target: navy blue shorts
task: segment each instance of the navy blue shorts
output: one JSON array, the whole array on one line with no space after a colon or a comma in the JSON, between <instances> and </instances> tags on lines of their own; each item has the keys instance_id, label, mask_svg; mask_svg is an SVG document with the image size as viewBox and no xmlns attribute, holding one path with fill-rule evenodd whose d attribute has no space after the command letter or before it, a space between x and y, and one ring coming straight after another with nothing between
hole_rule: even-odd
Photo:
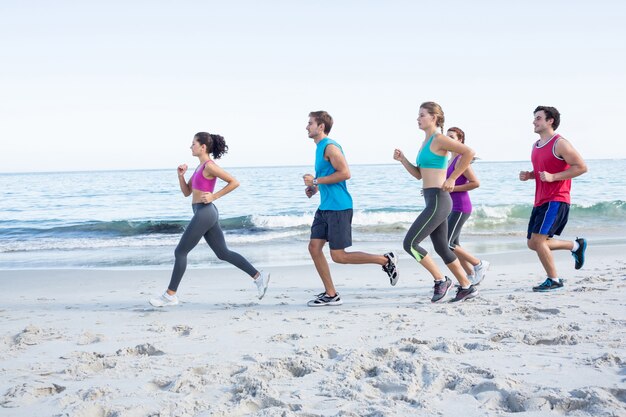
<instances>
[{"instance_id":1,"label":"navy blue shorts","mask_svg":"<svg viewBox=\"0 0 626 417\"><path fill-rule=\"evenodd\" d=\"M321 210L317 209L311 229L311 239L322 239L328 241L331 250L343 249L352 246L351 230L351 226L353 214L353 209L334 211L336 210Z\"/></svg>"},{"instance_id":2,"label":"navy blue shorts","mask_svg":"<svg viewBox=\"0 0 626 417\"><path fill-rule=\"evenodd\" d=\"M570 205L563 202L549 202L533 208L528 227L527 235L527 239L530 239L532 233L544 235L551 237L555 235L560 235L567 223Z\"/></svg>"}]
</instances>

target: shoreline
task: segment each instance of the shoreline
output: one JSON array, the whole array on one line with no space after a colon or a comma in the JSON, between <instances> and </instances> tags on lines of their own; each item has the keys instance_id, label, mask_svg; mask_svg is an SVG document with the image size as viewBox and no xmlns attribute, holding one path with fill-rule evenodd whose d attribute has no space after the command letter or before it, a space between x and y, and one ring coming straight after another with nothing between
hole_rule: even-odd
<instances>
[{"instance_id":1,"label":"shoreline","mask_svg":"<svg viewBox=\"0 0 626 417\"><path fill-rule=\"evenodd\" d=\"M174 263L174 244L166 246L145 248L110 248L63 251L53 250L33 260L35 254L28 252L0 253L0 271L94 270L121 271L170 271ZM313 266L307 250L308 239L299 238L289 242L285 241L257 244L247 243L230 243L229 248L243 255L258 269L271 269L295 266L300 267ZM516 259L520 257L532 263L538 258L525 246L525 235L487 236L465 233L461 243L464 248L476 256L497 259L501 257ZM188 259L188 270L204 269L211 270L220 270L234 268L230 265L219 260L203 241L190 252ZM411 262L410 256L404 252L400 240L396 237L392 240L376 240L356 241L347 251L360 251L380 254L393 251L403 259ZM616 230L611 234L590 232L582 235L588 239L590 247L603 248L614 253L613 247L626 247L626 238ZM437 257L428 238L422 244L437 262ZM557 237L564 240L573 239L574 234L568 232L567 236ZM326 246L325 251L328 260L330 256ZM9 268L8 264L15 266Z\"/></svg>"}]
</instances>

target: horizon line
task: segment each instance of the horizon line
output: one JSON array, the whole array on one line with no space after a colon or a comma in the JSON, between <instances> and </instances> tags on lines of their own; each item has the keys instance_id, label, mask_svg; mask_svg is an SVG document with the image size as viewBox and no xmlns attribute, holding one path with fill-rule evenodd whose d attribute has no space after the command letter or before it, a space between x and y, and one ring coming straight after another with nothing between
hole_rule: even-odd
<instances>
[{"instance_id":1,"label":"horizon line","mask_svg":"<svg viewBox=\"0 0 626 417\"><path fill-rule=\"evenodd\" d=\"M134 169L130 168L108 169L85 170L83 169L72 170L28 171L16 171L10 172L0 171L0 175L42 174L78 173L95 172L127 172L150 171L159 171L170 170L173 168L146 168ZM312 164L297 164L295 165L251 165L233 166L225 165L225 168L231 169L252 168L256 169L261 168L274 168L307 167L314 165ZM491 160L484 160L477 158L473 163L507 163L526 162L530 163L530 160L499 160L495 161ZM398 163L355 163L348 165L352 166L393 166ZM592 159L587 159L587 161L626 160L625 158L594 158Z\"/></svg>"}]
</instances>

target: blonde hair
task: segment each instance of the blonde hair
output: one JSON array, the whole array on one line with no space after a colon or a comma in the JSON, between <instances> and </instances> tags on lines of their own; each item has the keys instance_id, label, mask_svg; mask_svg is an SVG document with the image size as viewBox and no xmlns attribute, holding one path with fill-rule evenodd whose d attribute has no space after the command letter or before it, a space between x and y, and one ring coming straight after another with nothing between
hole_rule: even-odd
<instances>
[{"instance_id":1,"label":"blonde hair","mask_svg":"<svg viewBox=\"0 0 626 417\"><path fill-rule=\"evenodd\" d=\"M425 102L420 105L420 109L425 109L430 115L435 117L436 121L436 126L440 128L443 135L445 118L444 113L440 105L434 102Z\"/></svg>"}]
</instances>

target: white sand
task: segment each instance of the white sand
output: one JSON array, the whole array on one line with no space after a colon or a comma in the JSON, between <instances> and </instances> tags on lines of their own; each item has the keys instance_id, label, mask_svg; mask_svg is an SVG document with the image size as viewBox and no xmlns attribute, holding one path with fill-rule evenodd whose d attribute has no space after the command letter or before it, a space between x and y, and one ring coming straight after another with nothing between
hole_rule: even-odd
<instances>
[{"instance_id":1,"label":"white sand","mask_svg":"<svg viewBox=\"0 0 626 417\"><path fill-rule=\"evenodd\" d=\"M313 266L274 268L267 297L259 302L247 277L232 268L188 271L180 287L181 306L155 310L146 300L166 287L170 271L0 271L0 416L417 416L499 416L515 413L522 416L568 415L577 416L626 416L626 263L624 246L594 246L591 241L586 268L575 272L569 254L557 253L558 267L567 279L565 291L547 294L532 293L529 288L541 280L541 267L532 252L490 256L492 267L477 299L460 304L430 304L431 282L411 258L401 254L399 284L392 288L379 266L330 266L345 305L335 308L307 308L305 302L322 289Z\"/></svg>"}]
</instances>

